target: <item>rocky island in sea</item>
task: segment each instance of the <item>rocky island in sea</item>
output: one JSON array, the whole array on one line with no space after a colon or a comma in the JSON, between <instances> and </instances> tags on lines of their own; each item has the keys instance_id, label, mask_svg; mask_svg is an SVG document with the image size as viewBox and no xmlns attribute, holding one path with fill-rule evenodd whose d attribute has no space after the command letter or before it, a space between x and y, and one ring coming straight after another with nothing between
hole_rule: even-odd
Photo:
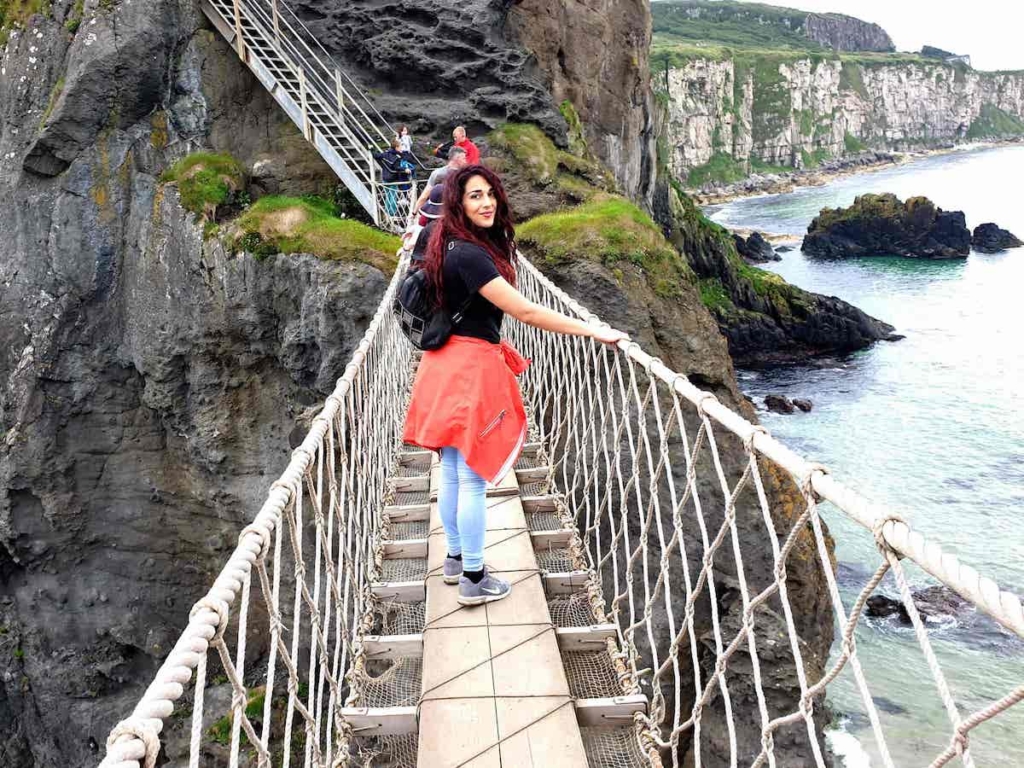
<instances>
[{"instance_id":1,"label":"rocky island in sea","mask_svg":"<svg viewBox=\"0 0 1024 768\"><path fill-rule=\"evenodd\" d=\"M928 259L951 259L968 257L972 247L985 252L996 252L1021 245L1021 241L1009 232L991 223L980 225L971 236L963 211L944 211L926 197L912 197L903 202L894 194L862 194L847 208L824 208L810 224L802 245L803 252L812 256L834 258L865 256L897 256Z\"/></svg>"}]
</instances>

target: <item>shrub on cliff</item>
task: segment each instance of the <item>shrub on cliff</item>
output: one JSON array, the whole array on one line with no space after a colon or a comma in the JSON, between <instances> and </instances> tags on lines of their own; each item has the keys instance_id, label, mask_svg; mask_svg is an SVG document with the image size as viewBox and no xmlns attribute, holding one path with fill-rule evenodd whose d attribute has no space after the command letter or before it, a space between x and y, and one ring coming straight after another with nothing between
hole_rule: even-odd
<instances>
[{"instance_id":1,"label":"shrub on cliff","mask_svg":"<svg viewBox=\"0 0 1024 768\"><path fill-rule=\"evenodd\" d=\"M599 262L615 271L633 267L643 271L655 293L663 297L680 296L680 281L694 282L693 273L648 215L624 198L603 194L578 207L535 217L517 228L517 238L535 260L555 265L581 259Z\"/></svg>"},{"instance_id":2,"label":"shrub on cliff","mask_svg":"<svg viewBox=\"0 0 1024 768\"><path fill-rule=\"evenodd\" d=\"M177 183L181 202L186 209L211 221L216 218L217 207L229 202L234 194L244 189L244 173L239 163L231 155L200 152L189 155L176 162L161 175L159 181L167 183Z\"/></svg>"},{"instance_id":3,"label":"shrub on cliff","mask_svg":"<svg viewBox=\"0 0 1024 768\"><path fill-rule=\"evenodd\" d=\"M254 203L234 224L236 248L248 251L259 257L280 253L310 253L322 258L367 263L388 274L394 270L400 239L356 221L335 217L332 202L315 197L297 198L278 196L267 196Z\"/></svg>"}]
</instances>

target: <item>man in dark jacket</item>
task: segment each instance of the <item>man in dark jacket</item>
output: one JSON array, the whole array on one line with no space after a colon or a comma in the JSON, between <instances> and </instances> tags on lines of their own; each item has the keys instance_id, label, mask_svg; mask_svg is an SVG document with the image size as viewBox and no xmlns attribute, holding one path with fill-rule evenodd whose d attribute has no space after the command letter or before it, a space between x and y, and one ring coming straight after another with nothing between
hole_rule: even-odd
<instances>
[{"instance_id":1,"label":"man in dark jacket","mask_svg":"<svg viewBox=\"0 0 1024 768\"><path fill-rule=\"evenodd\" d=\"M375 161L380 165L382 172L382 180L385 184L384 193L384 204L385 210L389 216L395 216L397 212L397 197L399 191L408 191L411 187L411 180L414 169L412 165L403 155L400 140L396 137L389 148L373 155Z\"/></svg>"}]
</instances>

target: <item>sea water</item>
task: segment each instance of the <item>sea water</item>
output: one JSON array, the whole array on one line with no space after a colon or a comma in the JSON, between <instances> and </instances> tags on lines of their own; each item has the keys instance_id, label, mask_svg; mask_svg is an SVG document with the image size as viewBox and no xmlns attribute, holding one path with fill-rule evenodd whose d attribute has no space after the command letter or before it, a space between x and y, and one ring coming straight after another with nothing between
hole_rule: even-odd
<instances>
[{"instance_id":1,"label":"sea water","mask_svg":"<svg viewBox=\"0 0 1024 768\"><path fill-rule=\"evenodd\" d=\"M762 421L774 435L807 457L826 464L838 479L904 517L915 529L1014 593L1024 596L1024 248L945 262L879 257L821 261L802 254L798 248L765 267L806 290L836 296L895 326L905 340L879 343L850 357L758 371L738 371L741 387L759 403L768 392L813 400L813 412L790 415L761 414ZM779 195L742 200L708 209L709 216L724 225L799 236L822 207L847 206L860 194L891 192L902 198L923 194L945 209L964 210L970 228L990 220L1024 238L1024 146L954 152ZM896 766L927 765L950 741L949 721L913 632L893 619L862 620L857 636L858 652ZM929 636L963 717L1024 682L1024 642L970 610L932 622ZM828 700L836 715L830 742L846 766L883 766L857 687L848 669L829 689ZM832 508L824 513L836 540L840 586L847 609L880 560L870 534ZM974 731L970 748L978 766L1024 767L1024 703ZM914 588L935 584L918 569L909 570ZM880 591L896 598L898 590L890 575Z\"/></svg>"}]
</instances>

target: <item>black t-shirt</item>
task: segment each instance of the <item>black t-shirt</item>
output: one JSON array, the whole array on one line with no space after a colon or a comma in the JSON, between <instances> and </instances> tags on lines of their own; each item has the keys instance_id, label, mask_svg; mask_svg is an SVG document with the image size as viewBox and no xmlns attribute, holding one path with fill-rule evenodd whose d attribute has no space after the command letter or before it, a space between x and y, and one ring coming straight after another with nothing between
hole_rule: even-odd
<instances>
[{"instance_id":1,"label":"black t-shirt","mask_svg":"<svg viewBox=\"0 0 1024 768\"><path fill-rule=\"evenodd\" d=\"M500 274L490 256L483 248L456 239L447 244L443 264L443 282L447 309L454 314L459 310L472 294L471 299L460 323L454 325L453 334L483 339L492 343L500 343L500 331L504 313L476 292Z\"/></svg>"}]
</instances>

